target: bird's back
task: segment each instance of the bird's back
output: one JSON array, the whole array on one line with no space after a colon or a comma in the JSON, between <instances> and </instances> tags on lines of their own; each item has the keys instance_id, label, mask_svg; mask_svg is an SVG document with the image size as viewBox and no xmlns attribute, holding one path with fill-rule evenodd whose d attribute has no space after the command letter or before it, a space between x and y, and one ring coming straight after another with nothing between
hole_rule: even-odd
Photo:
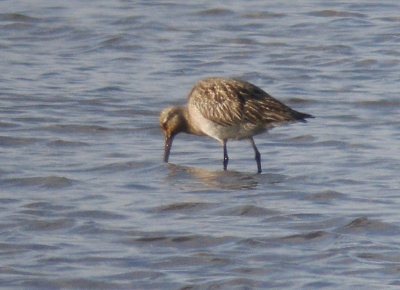
<instances>
[{"instance_id":1,"label":"bird's back","mask_svg":"<svg viewBox=\"0 0 400 290\"><path fill-rule=\"evenodd\" d=\"M261 131L282 124L300 121L313 116L307 114L301 113L294 110L272 97L264 91L256 86L248 82L233 79L217 78L210 78L199 82L192 90L189 96L188 103L188 107L189 111L196 111L201 114L204 118L217 124L223 126L253 125Z\"/></svg>"}]
</instances>

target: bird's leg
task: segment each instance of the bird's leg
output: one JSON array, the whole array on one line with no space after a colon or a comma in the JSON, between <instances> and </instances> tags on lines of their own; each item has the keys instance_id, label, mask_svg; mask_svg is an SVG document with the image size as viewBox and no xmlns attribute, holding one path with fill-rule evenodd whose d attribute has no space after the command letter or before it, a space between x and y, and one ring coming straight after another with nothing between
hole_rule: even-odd
<instances>
[{"instance_id":1,"label":"bird's leg","mask_svg":"<svg viewBox=\"0 0 400 290\"><path fill-rule=\"evenodd\" d=\"M254 150L255 154L255 159L257 163L258 173L261 173L262 172L261 163L261 157L259 152L252 137L250 137L249 140Z\"/></svg>"},{"instance_id":2,"label":"bird's leg","mask_svg":"<svg viewBox=\"0 0 400 290\"><path fill-rule=\"evenodd\" d=\"M227 170L227 167L229 159L227 152L227 148L226 146L227 140L225 139L222 141L224 154L223 164L224 170Z\"/></svg>"}]
</instances>

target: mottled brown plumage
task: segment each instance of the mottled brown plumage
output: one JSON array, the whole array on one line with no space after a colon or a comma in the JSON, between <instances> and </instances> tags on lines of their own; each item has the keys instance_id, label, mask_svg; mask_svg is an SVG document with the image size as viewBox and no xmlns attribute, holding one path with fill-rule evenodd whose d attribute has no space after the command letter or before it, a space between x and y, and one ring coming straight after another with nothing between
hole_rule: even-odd
<instances>
[{"instance_id":1,"label":"mottled brown plumage","mask_svg":"<svg viewBox=\"0 0 400 290\"><path fill-rule=\"evenodd\" d=\"M258 169L261 173L260 155L252 137L276 126L300 121L305 122L305 118L312 118L310 114L301 113L294 110L272 97L261 89L251 83L233 79L217 78L211 78L199 82L192 90L189 96L187 108L180 106L168 107L161 112L160 119L160 124L166 138L164 161L168 162L169 153L175 135L182 132L198 135L207 135L221 142L224 148L224 169L227 169L228 159L226 145L227 139L249 139L255 152Z\"/></svg>"}]
</instances>

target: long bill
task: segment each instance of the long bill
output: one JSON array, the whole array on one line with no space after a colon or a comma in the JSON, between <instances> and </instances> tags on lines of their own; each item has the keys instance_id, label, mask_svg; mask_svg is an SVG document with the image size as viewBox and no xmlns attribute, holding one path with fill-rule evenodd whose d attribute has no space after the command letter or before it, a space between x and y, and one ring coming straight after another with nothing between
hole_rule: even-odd
<instances>
[{"instance_id":1,"label":"long bill","mask_svg":"<svg viewBox=\"0 0 400 290\"><path fill-rule=\"evenodd\" d=\"M165 143L164 158L164 162L168 162L169 157L171 148L172 146L173 136L168 137L167 135L165 138Z\"/></svg>"}]
</instances>

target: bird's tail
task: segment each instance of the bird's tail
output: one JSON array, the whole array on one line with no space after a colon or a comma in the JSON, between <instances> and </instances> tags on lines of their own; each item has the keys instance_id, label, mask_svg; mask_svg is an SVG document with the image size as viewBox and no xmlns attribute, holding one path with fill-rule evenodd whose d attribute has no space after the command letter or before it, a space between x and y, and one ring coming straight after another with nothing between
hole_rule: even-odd
<instances>
[{"instance_id":1,"label":"bird's tail","mask_svg":"<svg viewBox=\"0 0 400 290\"><path fill-rule=\"evenodd\" d=\"M297 120L301 122L308 122L304 119L311 118L315 118L314 116L309 114L296 111L294 111L294 116L296 119Z\"/></svg>"}]
</instances>

